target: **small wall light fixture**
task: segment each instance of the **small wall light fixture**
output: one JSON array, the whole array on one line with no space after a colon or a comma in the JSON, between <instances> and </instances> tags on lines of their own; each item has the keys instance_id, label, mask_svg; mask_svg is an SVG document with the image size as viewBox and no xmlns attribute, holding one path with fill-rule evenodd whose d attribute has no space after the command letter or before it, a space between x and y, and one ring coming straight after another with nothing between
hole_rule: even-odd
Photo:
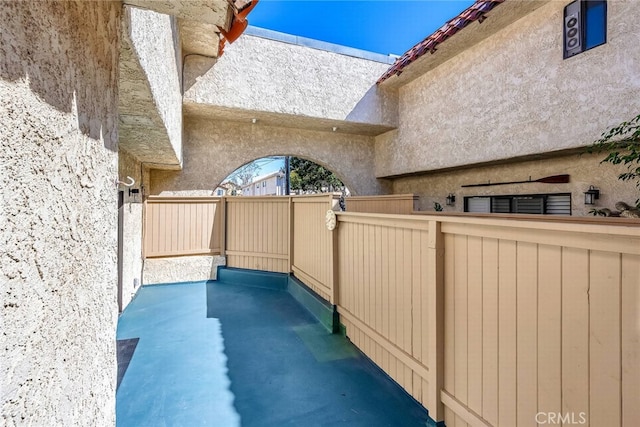
<instances>
[{"instance_id":1,"label":"small wall light fixture","mask_svg":"<svg viewBox=\"0 0 640 427\"><path fill-rule=\"evenodd\" d=\"M600 193L599 189L591 185L588 190L584 193L585 200L584 201L585 205L594 205L596 200L600 199L599 198Z\"/></svg>"},{"instance_id":2,"label":"small wall light fixture","mask_svg":"<svg viewBox=\"0 0 640 427\"><path fill-rule=\"evenodd\" d=\"M256 124L257 123L257 119L256 118L252 118L252 124Z\"/></svg>"},{"instance_id":3,"label":"small wall light fixture","mask_svg":"<svg viewBox=\"0 0 640 427\"><path fill-rule=\"evenodd\" d=\"M140 189L134 188L129 188L129 197L133 199L134 202L139 202L138 197L140 193Z\"/></svg>"},{"instance_id":4,"label":"small wall light fixture","mask_svg":"<svg viewBox=\"0 0 640 427\"><path fill-rule=\"evenodd\" d=\"M335 126L333 128L332 126L332 131L335 132L336 132L338 128Z\"/></svg>"},{"instance_id":5,"label":"small wall light fixture","mask_svg":"<svg viewBox=\"0 0 640 427\"><path fill-rule=\"evenodd\" d=\"M454 194L453 193L449 193L449 194L446 198L446 204L447 206L451 206L455 205L455 201L456 199Z\"/></svg>"}]
</instances>

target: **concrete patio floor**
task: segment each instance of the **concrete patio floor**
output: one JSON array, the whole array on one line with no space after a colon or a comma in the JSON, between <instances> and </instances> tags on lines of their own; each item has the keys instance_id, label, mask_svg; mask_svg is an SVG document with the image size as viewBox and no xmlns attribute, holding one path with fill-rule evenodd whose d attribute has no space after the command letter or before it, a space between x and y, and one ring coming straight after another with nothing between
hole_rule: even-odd
<instances>
[{"instance_id":1,"label":"concrete patio floor","mask_svg":"<svg viewBox=\"0 0 640 427\"><path fill-rule=\"evenodd\" d=\"M285 290L216 282L144 286L121 316L117 332L119 352L119 384L117 394L117 425L121 427L136 426L384 426L424 426L429 418L426 411L341 335L331 334Z\"/></svg>"}]
</instances>

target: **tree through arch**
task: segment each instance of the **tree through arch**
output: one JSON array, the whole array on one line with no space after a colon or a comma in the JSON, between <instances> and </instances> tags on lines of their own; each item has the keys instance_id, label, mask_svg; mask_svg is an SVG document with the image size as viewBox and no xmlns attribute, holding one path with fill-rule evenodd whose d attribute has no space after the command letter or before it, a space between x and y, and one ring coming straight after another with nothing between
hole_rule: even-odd
<instances>
[{"instance_id":1,"label":"tree through arch","mask_svg":"<svg viewBox=\"0 0 640 427\"><path fill-rule=\"evenodd\" d=\"M218 187L228 194L243 194L255 195L256 191L252 187L250 191L245 191L257 182L270 190L257 192L261 195L276 195L287 194L286 182L289 181L289 194L302 194L332 192L341 192L349 195L349 189L338 175L326 166L306 158L295 156L267 156L246 163L239 167L227 176ZM290 172L287 179L287 169ZM245 190L237 191L240 187Z\"/></svg>"},{"instance_id":2,"label":"tree through arch","mask_svg":"<svg viewBox=\"0 0 640 427\"><path fill-rule=\"evenodd\" d=\"M330 192L339 191L343 193L347 191L346 187L339 177L335 173L321 165L309 160L297 157L291 157L290 164L290 190L293 192Z\"/></svg>"}]
</instances>

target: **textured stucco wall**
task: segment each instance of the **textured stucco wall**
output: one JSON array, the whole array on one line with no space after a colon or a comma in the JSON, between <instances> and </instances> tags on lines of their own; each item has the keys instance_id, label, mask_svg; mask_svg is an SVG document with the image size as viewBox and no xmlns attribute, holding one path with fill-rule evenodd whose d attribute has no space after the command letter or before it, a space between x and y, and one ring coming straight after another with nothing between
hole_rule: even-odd
<instances>
[{"instance_id":1,"label":"textured stucco wall","mask_svg":"<svg viewBox=\"0 0 640 427\"><path fill-rule=\"evenodd\" d=\"M231 45L226 46L224 54L204 76L199 77L185 94L185 99L194 102L232 108L290 114L340 120L345 120L389 65L373 61L244 34ZM355 117L361 121L378 120L372 123L395 124L393 112L386 118L386 110L371 114L361 113ZM185 70L185 81L193 81L192 74L200 72L188 63Z\"/></svg>"},{"instance_id":2,"label":"textured stucco wall","mask_svg":"<svg viewBox=\"0 0 640 427\"><path fill-rule=\"evenodd\" d=\"M200 194L210 194L224 178L240 166L253 160L272 155L291 155L309 159L330 169L347 185L354 195L381 194L384 190L384 183L373 176L374 168L373 138L336 132L322 132L230 122L214 121L188 117L185 121L185 160L183 172L155 170L151 171L151 194L195 194L192 190L204 190Z\"/></svg>"},{"instance_id":3,"label":"textured stucco wall","mask_svg":"<svg viewBox=\"0 0 640 427\"><path fill-rule=\"evenodd\" d=\"M608 2L608 43L566 60L562 59L562 30L564 2L553 1L399 89L399 125L397 130L378 137L376 148L376 175L381 177L413 172L433 170L583 146L598 138L601 132L611 126L635 116L640 108L640 29L636 23L640 10L640 2L632 0L614 0ZM470 26L462 31L474 31L474 26Z\"/></svg>"},{"instance_id":4,"label":"textured stucco wall","mask_svg":"<svg viewBox=\"0 0 640 427\"><path fill-rule=\"evenodd\" d=\"M2 198L0 218L0 277L2 306L0 310L0 354L1 426L108 425L115 424L115 387L116 375L115 334L117 317L116 284L117 195L114 180L117 176L117 132L118 46L121 4L117 2L54 2L4 2L0 8L0 184Z\"/></svg>"},{"instance_id":5,"label":"textured stucco wall","mask_svg":"<svg viewBox=\"0 0 640 427\"><path fill-rule=\"evenodd\" d=\"M615 211L615 202L622 201L632 205L640 197L640 193L633 183L619 181L617 177L624 169L607 164L599 164L606 155L579 155L576 154L543 160L532 160L521 162L487 166L394 179L392 183L393 192L397 194L413 193L419 196L419 211L433 211L434 202L440 203L446 211L462 212L464 208L464 196L483 196L552 193L571 193L572 207L572 215L576 216L587 215L592 208L608 208ZM461 185L491 182L504 182L534 180L558 174L570 174L570 184L525 183L494 186L461 188ZM600 198L595 206L584 206L584 193L592 184L601 190ZM446 206L446 196L450 193L456 194L456 206Z\"/></svg>"},{"instance_id":6,"label":"textured stucco wall","mask_svg":"<svg viewBox=\"0 0 640 427\"><path fill-rule=\"evenodd\" d=\"M142 282L142 244L143 214L142 193L129 195L129 188L141 190L142 178L142 172L140 162L124 151L120 150L119 155L119 180L126 181L128 176L134 179L135 183L131 188L120 185L119 189L124 192L124 203L122 209L122 266L122 309L126 307Z\"/></svg>"},{"instance_id":7,"label":"textured stucco wall","mask_svg":"<svg viewBox=\"0 0 640 427\"><path fill-rule=\"evenodd\" d=\"M196 281L217 280L217 267L226 265L226 258L222 256L188 256L186 257L156 258L149 258L144 261L144 284L157 284Z\"/></svg>"},{"instance_id":8,"label":"textured stucco wall","mask_svg":"<svg viewBox=\"0 0 640 427\"><path fill-rule=\"evenodd\" d=\"M127 3L142 8L148 9L182 18L210 23L226 28L229 25L231 9L230 4L225 0L128 0Z\"/></svg>"},{"instance_id":9,"label":"textured stucco wall","mask_svg":"<svg viewBox=\"0 0 640 427\"><path fill-rule=\"evenodd\" d=\"M124 42L121 49L122 59L120 66L120 118L121 124L120 145L135 156L144 161L166 164L178 168L182 160L182 104L180 44L176 18L147 10L126 6L123 16Z\"/></svg>"}]
</instances>

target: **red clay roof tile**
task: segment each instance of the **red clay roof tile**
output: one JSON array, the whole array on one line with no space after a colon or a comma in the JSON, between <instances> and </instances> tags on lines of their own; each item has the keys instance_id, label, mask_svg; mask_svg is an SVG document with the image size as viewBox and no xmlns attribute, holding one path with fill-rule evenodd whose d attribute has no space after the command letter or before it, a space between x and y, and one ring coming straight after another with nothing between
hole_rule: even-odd
<instances>
[{"instance_id":1,"label":"red clay roof tile","mask_svg":"<svg viewBox=\"0 0 640 427\"><path fill-rule=\"evenodd\" d=\"M502 3L506 0L476 0L476 2L457 16L449 21L443 26L425 39L411 48L403 55L378 79L377 83L379 84L394 75L400 75L406 67L420 57L429 52L433 54L437 49L437 45L441 43L453 35L473 21L478 21L482 22L485 19L484 14L492 9L497 5Z\"/></svg>"}]
</instances>

